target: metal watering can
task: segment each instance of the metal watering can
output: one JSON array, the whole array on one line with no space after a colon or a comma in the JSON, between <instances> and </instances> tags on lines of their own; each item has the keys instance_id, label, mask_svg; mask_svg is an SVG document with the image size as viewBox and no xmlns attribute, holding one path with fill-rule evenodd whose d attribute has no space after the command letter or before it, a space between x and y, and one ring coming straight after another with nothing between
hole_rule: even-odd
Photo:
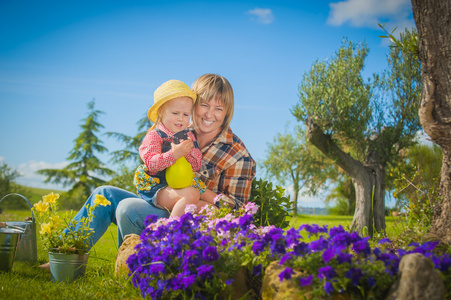
<instances>
[{"instance_id":1,"label":"metal watering can","mask_svg":"<svg viewBox=\"0 0 451 300\"><path fill-rule=\"evenodd\" d=\"M3 244L8 244L7 239L11 244L15 238L12 237L20 233L17 239L18 244L15 259L15 260L19 260L28 261L32 263L37 262L37 248L36 225L34 214L32 210L31 210L32 206L28 199L22 195L14 193L5 195L0 201L0 204L6 197L13 196L18 196L26 201L30 208L32 216L31 221L21 221L5 222L6 228L0 228L0 247L2 247L1 252L3 256ZM22 229L22 232L19 231Z\"/></svg>"}]
</instances>

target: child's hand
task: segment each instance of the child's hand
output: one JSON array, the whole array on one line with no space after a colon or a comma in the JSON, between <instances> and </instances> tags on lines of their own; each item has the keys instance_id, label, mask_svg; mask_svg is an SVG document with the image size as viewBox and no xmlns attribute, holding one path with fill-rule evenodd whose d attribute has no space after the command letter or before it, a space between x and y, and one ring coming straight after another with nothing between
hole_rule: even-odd
<instances>
[{"instance_id":1,"label":"child's hand","mask_svg":"<svg viewBox=\"0 0 451 300\"><path fill-rule=\"evenodd\" d=\"M183 140L178 144L171 143L171 148L174 158L177 160L182 157L188 154L194 146L194 145L193 141L189 138L187 140Z\"/></svg>"}]
</instances>

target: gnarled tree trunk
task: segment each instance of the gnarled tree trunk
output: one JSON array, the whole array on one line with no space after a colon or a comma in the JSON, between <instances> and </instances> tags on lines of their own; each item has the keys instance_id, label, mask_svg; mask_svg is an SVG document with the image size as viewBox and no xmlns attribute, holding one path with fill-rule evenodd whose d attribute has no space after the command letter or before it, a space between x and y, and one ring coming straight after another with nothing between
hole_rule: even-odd
<instances>
[{"instance_id":1,"label":"gnarled tree trunk","mask_svg":"<svg viewBox=\"0 0 451 300\"><path fill-rule=\"evenodd\" d=\"M352 179L355 188L356 196L356 208L351 227L352 230L357 230L360 235L373 235L373 225L377 232L385 231L385 199L384 191L385 187L384 182L384 168L380 162L377 153L371 151L364 163L354 159L348 154L342 151L329 136L325 134L313 121L310 117L307 121L307 137L311 143L317 147L321 152L339 165Z\"/></svg>"},{"instance_id":2,"label":"gnarled tree trunk","mask_svg":"<svg viewBox=\"0 0 451 300\"><path fill-rule=\"evenodd\" d=\"M425 132L430 136L431 140L441 147L443 155L440 186L441 203L436 208L432 225L429 233L435 237L449 244L451 243L451 29L451 0L412 0L413 13L418 32L419 42L419 58L422 64L423 91L419 114L420 121Z\"/></svg>"}]
</instances>

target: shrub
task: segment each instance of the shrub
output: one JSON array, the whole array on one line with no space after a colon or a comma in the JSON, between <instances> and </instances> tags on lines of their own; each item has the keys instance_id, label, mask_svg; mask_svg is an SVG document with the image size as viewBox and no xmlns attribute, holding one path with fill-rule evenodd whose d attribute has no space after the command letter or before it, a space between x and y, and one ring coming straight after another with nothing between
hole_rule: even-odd
<instances>
[{"instance_id":1,"label":"shrub","mask_svg":"<svg viewBox=\"0 0 451 300\"><path fill-rule=\"evenodd\" d=\"M293 201L290 201L290 196L285 196L285 190L279 186L273 189L273 184L262 179L255 179L252 183L252 191L249 201L254 203L259 207L259 211L254 216L254 224L257 226L265 226L274 225L281 228L286 228L289 224L289 214L293 205Z\"/></svg>"}]
</instances>

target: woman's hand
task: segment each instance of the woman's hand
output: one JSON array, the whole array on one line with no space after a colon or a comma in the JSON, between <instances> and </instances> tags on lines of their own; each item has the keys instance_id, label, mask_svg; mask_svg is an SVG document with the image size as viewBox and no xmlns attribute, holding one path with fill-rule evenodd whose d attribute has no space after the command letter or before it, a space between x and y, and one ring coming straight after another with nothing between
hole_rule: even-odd
<instances>
[{"instance_id":1,"label":"woman's hand","mask_svg":"<svg viewBox=\"0 0 451 300\"><path fill-rule=\"evenodd\" d=\"M171 143L171 150L175 159L177 160L182 157L188 154L194 146L194 145L193 141L189 138L186 140L180 140L182 141L178 144Z\"/></svg>"}]
</instances>

